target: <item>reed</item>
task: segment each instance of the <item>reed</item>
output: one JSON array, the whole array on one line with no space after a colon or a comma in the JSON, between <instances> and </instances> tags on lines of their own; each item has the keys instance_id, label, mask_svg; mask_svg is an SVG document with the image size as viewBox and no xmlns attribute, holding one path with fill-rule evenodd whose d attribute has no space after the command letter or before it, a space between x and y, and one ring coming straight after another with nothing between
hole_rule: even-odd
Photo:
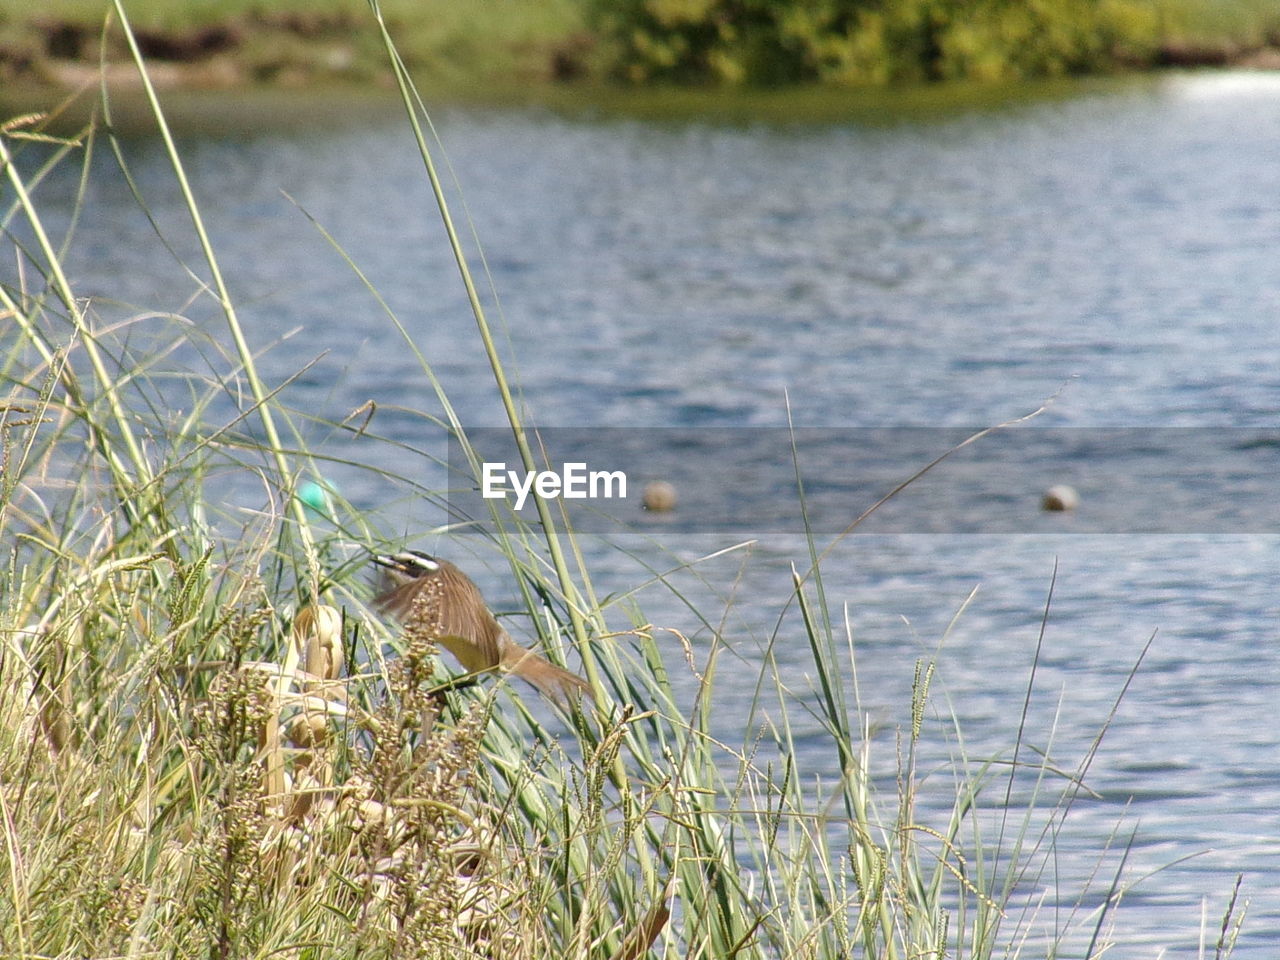
<instances>
[{"instance_id":1,"label":"reed","mask_svg":"<svg viewBox=\"0 0 1280 960\"><path fill-rule=\"evenodd\" d=\"M1054 734L1014 722L1003 756L969 755L959 724L932 700L936 656L916 664L909 723L891 739L872 730L859 703L854 635L822 589L822 546L812 536L763 655L736 741L711 721L726 647L713 614L671 585L681 561L653 571L710 637L696 648L680 630L650 623L624 596L598 597L569 517L543 512L536 529L500 512L488 547L510 570L542 649L585 667L596 697L563 715L529 707L503 682L456 683L444 673L431 636L394 628L370 610L365 551L390 539L335 493L325 516L297 499L299 481L323 473L324 454L306 449L303 416L286 405L287 385L263 381L171 137L164 140L203 252L201 291L220 308L235 350L221 365L187 372L188 413L173 417L160 380L129 360L130 329L155 324L174 342L201 336L181 318L138 317L108 326L77 296L61 266L67 247L41 227L37 189L53 164L87 162L104 135L93 129L51 141L33 120L5 128L0 221L7 235L28 236L19 283L0 285L0 308L14 333L0 344L4 583L0 614L0 935L6 956L670 958L895 958L1016 956L1040 921L1026 891L1050 878L1057 832L1080 796L1109 718L1086 754L1064 769L1044 759ZM381 33L476 316L478 336L528 463L537 459L447 202L426 112L385 28ZM1127 889L1122 838L1106 862L1100 906L1080 905L1049 928L1050 956L1083 939L1093 957L1124 938L1112 932L1113 910ZM207 492L231 473L260 483L263 506L249 515L218 515ZM445 405L439 433L466 436L432 370L425 336L386 310ZM771 653L788 636L808 645L814 689L792 689ZM955 744L945 778L918 768L920 744L944 736ZM1222 913L1217 956L1228 956L1246 908L1234 892ZM835 780L806 769L799 738L819 730ZM941 823L920 816L920 797L943 786L954 802ZM239 390L243 404L231 420L213 419L214 396ZM389 488L429 496L406 471L378 475ZM332 423L388 450L405 451L360 423ZM148 91L158 127L165 129L161 98ZM1030 661L1026 698L1040 697Z\"/></svg>"}]
</instances>

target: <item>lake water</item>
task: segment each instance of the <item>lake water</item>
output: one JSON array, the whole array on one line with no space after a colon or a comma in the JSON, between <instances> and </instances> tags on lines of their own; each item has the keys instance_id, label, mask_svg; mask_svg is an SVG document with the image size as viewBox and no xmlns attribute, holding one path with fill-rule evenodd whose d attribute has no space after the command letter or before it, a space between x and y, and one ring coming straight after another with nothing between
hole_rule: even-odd
<instances>
[{"instance_id":1,"label":"lake water","mask_svg":"<svg viewBox=\"0 0 1280 960\"><path fill-rule=\"evenodd\" d=\"M1054 564L1058 573L1027 725L1027 741L1073 769L1097 733L1149 636L1156 635L1086 778L1101 799L1080 800L1058 835L1057 863L1024 893L1062 921L1100 858L1100 876L1075 919L1069 955L1081 955L1091 929L1085 917L1122 863L1111 833L1138 831L1121 878L1137 882L1114 916L1115 957L1197 957L1204 902L1209 953L1236 873L1252 905L1236 957L1273 958L1280 940L1280 549L1270 504L1280 403L1280 75L1231 73L1178 77L1145 87L925 122L781 127L558 117L544 112L446 112L435 118L502 302L488 306L532 422L550 428L680 428L895 427L978 429L1051 406L1025 429L1071 428L1073 437L1120 426L1148 434L1143 451L1076 456L1062 478L1034 458L1003 458L995 491L958 486L924 503L905 527L842 539L824 563L827 597L853 630L862 708L882 730L872 748L885 773L894 770L894 728L908 721L914 662L934 650L965 598L978 589L943 645L924 751L923 820L951 799L952 712L972 757L1007 749L1014 742ZM285 402L316 419L308 440L329 455L441 484L442 433L418 412L440 413L437 397L380 306L298 209L327 227L415 336L465 425L501 426L503 415L415 150L400 118L372 116L285 135L185 138L181 150L242 315L271 384L319 358L284 391ZM641 561L668 565L755 540L671 580L693 598L748 668L721 669L717 713L739 737L763 652L770 644L797 699L812 697L807 648L789 594L791 564L807 557L800 532L774 522L771 504L793 501L794 468L784 450L724 470L749 502L712 529L648 523L648 536L587 536L596 589L619 594L649 580ZM96 159L70 265L71 282L109 317L169 309L190 318L194 335L163 362L202 369L225 338L218 313L173 258L199 263L172 176L155 141L126 143L132 173L174 252L159 244L105 150ZM327 473L356 505L376 508L389 536L427 530L446 518L408 485L338 462ZM427 536L419 545L462 561L499 609L511 595L493 554L477 536ZM702 651L710 634L668 590L651 584L637 598L648 620L687 632ZM1174 490L1141 495L1151 459L1192 463L1212 437L1224 444ZM408 447L358 441L331 425L371 399L380 406L372 428ZM37 197L55 229L68 220L74 172L57 171ZM1039 492L1064 477L1084 494L1076 516L1040 514ZM1210 469L1263 492L1243 514ZM832 771L816 729L800 729L809 769ZM132 325L128 348L143 357L162 337L145 321ZM928 442L903 453L901 479L945 449ZM851 520L884 490L840 488ZM1098 513L1120 476L1128 480L1126 507ZM1159 532L1129 522L1130 510L1154 508ZM966 523L998 502L1008 524Z\"/></svg>"}]
</instances>

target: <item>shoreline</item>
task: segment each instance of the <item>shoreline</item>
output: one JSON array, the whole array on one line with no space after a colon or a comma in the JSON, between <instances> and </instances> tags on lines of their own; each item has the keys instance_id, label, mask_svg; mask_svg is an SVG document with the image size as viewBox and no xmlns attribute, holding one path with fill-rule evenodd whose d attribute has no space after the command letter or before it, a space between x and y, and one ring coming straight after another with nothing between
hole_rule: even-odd
<instances>
[{"instance_id":1,"label":"shoreline","mask_svg":"<svg viewBox=\"0 0 1280 960\"><path fill-rule=\"evenodd\" d=\"M1227 74L1237 67L1186 70L1176 69L998 84L960 82L902 87L841 88L810 86L763 90L730 88L629 87L594 83L530 85L492 83L469 85L419 78L417 84L432 112L459 109L538 111L568 120L625 121L677 127L692 123L745 127L761 125L779 128L852 124L872 128L943 121L967 113L1009 110L1083 97L1121 95L1128 91L1149 89L1180 76ZM393 123L403 118L404 106L395 93L379 85L327 81L304 87L265 85L212 88L174 86L159 91L167 123L177 135L252 136L334 127L355 128ZM76 138L90 125L103 126L103 88L97 82L73 92L46 86L0 86L0 124L20 120L14 128ZM110 132L122 137L149 136L156 131L156 119L140 83L105 88L110 108ZM1276 71L1247 71L1240 72L1273 75Z\"/></svg>"},{"instance_id":2,"label":"shoreline","mask_svg":"<svg viewBox=\"0 0 1280 960\"><path fill-rule=\"evenodd\" d=\"M270 13L257 10L185 27L131 27L134 38L158 89L222 89L261 85L295 87L325 80L395 86L380 43L363 28L363 19L340 9ZM505 76L523 83L557 83L594 79L599 65L593 61L597 40L584 24L561 19L515 36L492 39L473 52L455 33L400 47L410 69L481 81ZM71 91L107 72L111 85L137 83L131 53L121 32L66 17L38 17L6 23L0 11L0 85L44 86ZM1169 36L1140 55L1120 55L1115 61L1116 73L1202 67L1280 70L1280 27L1252 36Z\"/></svg>"},{"instance_id":3,"label":"shoreline","mask_svg":"<svg viewBox=\"0 0 1280 960\"><path fill-rule=\"evenodd\" d=\"M289 56L264 61L235 49L201 45L198 40L176 38L165 54L147 53L147 45L142 45L149 75L157 90L220 90L265 87L300 89L319 83L338 83L394 90L394 82L389 69L362 61L349 45L320 43L291 51ZM0 45L0 79L7 86L71 93L88 84L97 85L104 80L109 87L120 89L142 86L132 59L62 58L53 56L22 59ZM1280 45L1247 45L1228 43L1193 44L1171 41L1158 47L1150 63L1129 63L1113 72L1068 75L1074 79L1156 73L1167 70L1205 68L1280 71ZM544 70L525 70L510 78L522 84L537 83L572 86L588 80L586 69L568 61L564 50L547 50ZM482 84L495 78L487 74L469 78ZM727 85L721 89L751 89L750 85Z\"/></svg>"},{"instance_id":4,"label":"shoreline","mask_svg":"<svg viewBox=\"0 0 1280 960\"><path fill-rule=\"evenodd\" d=\"M729 123L886 122L1069 96L1080 92L1146 82L1190 69L1280 71L1280 36L1257 43L1176 41L1159 46L1149 62L1129 63L1111 72L993 83L958 81L901 86L845 86L812 84L788 87L628 85L596 78L588 68L591 41L578 33L545 37L497 57L478 70L424 55L409 64L424 93L440 106L538 108L573 115L625 116L655 121L710 118ZM297 128L338 118L379 120L398 111L391 72L381 63L381 51L363 46L360 32L343 17L297 14L243 18L184 31L134 30L153 86L165 96L177 128L216 130ZM103 91L111 97L113 127L127 133L152 127L140 75L120 38L103 40L100 33L70 22L49 20L25 25L24 43L0 37L0 122L22 114L48 112L59 130L81 127L93 116Z\"/></svg>"}]
</instances>

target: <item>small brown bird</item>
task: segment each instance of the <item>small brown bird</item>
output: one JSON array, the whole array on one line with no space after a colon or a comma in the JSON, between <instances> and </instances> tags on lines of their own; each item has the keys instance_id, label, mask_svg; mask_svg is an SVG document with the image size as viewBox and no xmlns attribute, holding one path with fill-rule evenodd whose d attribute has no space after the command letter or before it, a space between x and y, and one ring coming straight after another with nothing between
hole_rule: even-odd
<instances>
[{"instance_id":1,"label":"small brown bird","mask_svg":"<svg viewBox=\"0 0 1280 960\"><path fill-rule=\"evenodd\" d=\"M580 695L592 696L590 688L582 678L551 663L539 655L516 644L494 619L476 585L454 564L419 551L410 550L388 555L374 555L372 560L385 570L391 587L374 599L375 607L405 622L417 617L429 636L452 653L468 672L475 673L491 670L510 672L529 682L544 695L560 702L567 702Z\"/></svg>"}]
</instances>

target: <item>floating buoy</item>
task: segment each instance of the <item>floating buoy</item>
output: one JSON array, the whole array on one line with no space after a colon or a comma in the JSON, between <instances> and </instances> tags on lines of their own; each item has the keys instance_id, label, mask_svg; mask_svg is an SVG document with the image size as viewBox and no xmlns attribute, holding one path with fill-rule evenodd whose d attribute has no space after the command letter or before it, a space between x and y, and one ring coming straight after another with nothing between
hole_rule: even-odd
<instances>
[{"instance_id":1,"label":"floating buoy","mask_svg":"<svg viewBox=\"0 0 1280 960\"><path fill-rule=\"evenodd\" d=\"M1043 493L1041 504L1043 510L1054 512L1072 511L1079 505L1080 499L1079 495L1075 489L1068 485L1054 485Z\"/></svg>"},{"instance_id":2,"label":"floating buoy","mask_svg":"<svg viewBox=\"0 0 1280 960\"><path fill-rule=\"evenodd\" d=\"M676 489L671 483L661 480L649 482L644 488L642 496L642 502L644 509L655 512L667 512L674 509L678 500Z\"/></svg>"}]
</instances>

